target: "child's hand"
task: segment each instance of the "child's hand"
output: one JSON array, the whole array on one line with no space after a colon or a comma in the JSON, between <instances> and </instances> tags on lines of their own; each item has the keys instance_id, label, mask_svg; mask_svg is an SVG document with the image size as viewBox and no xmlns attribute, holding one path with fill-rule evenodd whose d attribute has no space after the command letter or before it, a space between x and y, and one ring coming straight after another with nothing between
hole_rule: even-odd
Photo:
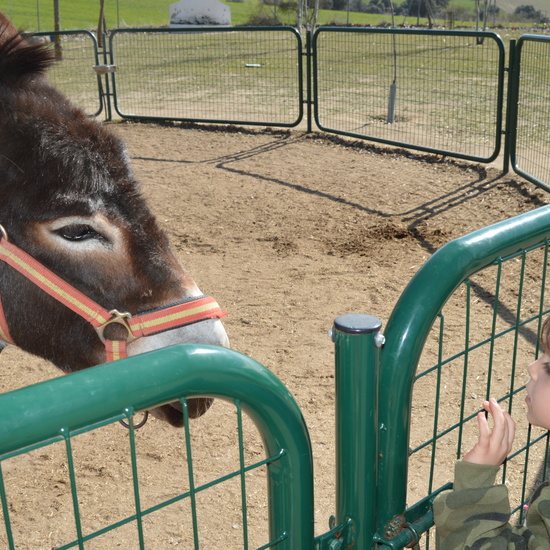
<instances>
[{"instance_id":1,"label":"child's hand","mask_svg":"<svg viewBox=\"0 0 550 550\"><path fill-rule=\"evenodd\" d=\"M477 415L479 430L479 438L477 444L463 458L464 461L478 464L497 465L501 465L511 451L515 433L515 423L507 412L501 409L496 400L492 398L488 401L483 402L483 408L493 416L494 426L491 432L485 413L481 412Z\"/></svg>"}]
</instances>

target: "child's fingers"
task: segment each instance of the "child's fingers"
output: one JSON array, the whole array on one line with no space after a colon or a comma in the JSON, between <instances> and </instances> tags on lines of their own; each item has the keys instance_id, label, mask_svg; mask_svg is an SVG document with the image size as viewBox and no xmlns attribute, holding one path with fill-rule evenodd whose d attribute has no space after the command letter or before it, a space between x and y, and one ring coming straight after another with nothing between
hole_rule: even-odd
<instances>
[{"instance_id":1,"label":"child's fingers","mask_svg":"<svg viewBox=\"0 0 550 550\"><path fill-rule=\"evenodd\" d=\"M492 439L495 445L505 449L509 452L512 447L515 434L515 423L509 414L501 408L495 399L491 399L489 403L490 412L493 417L494 424L492 434Z\"/></svg>"},{"instance_id":2,"label":"child's fingers","mask_svg":"<svg viewBox=\"0 0 550 550\"><path fill-rule=\"evenodd\" d=\"M487 444L490 438L491 433L487 419L484 412L480 412L477 416L478 427L479 431L479 441L483 444Z\"/></svg>"},{"instance_id":3,"label":"child's fingers","mask_svg":"<svg viewBox=\"0 0 550 550\"><path fill-rule=\"evenodd\" d=\"M477 418L479 433L478 441L474 446L463 458L464 461L480 464L485 464L500 465L506 458L512 449L515 432L515 424L509 414L501 408L495 399L491 399L482 403L483 412L478 413ZM493 417L492 430L488 423L487 412Z\"/></svg>"}]
</instances>

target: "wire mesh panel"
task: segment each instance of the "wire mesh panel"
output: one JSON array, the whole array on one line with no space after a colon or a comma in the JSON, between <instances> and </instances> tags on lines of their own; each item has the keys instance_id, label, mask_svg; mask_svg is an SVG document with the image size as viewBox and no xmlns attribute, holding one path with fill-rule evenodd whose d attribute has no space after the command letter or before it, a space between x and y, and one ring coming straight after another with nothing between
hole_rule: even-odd
<instances>
[{"instance_id":1,"label":"wire mesh panel","mask_svg":"<svg viewBox=\"0 0 550 550\"><path fill-rule=\"evenodd\" d=\"M48 32L34 33L31 38L34 42L41 41L47 42L55 53L56 62L48 69L48 76L52 83L72 101L89 115L96 116L102 112L102 83L94 68L99 62L97 40L91 32L83 31Z\"/></svg>"},{"instance_id":2,"label":"wire mesh panel","mask_svg":"<svg viewBox=\"0 0 550 550\"><path fill-rule=\"evenodd\" d=\"M381 388L389 388L380 395L380 422L389 428L381 439L381 455L387 456L390 447L396 455L382 466L379 537L381 542L391 541L399 549L414 540L414 532L395 520L404 502L414 503L404 515L418 534L430 528L432 520L429 504L434 495L453 480L454 462L472 448L478 433L476 417L484 400L494 396L515 419L518 427L513 451L501 474L501 479L508 487L518 523L523 520L523 504L527 502L537 484L545 477L548 434L541 429L529 426L525 417L525 386L528 376L526 368L540 354L538 337L542 321L550 311L550 298L545 291L548 266L548 240L550 236L550 208L543 208L481 230L450 243L435 254L417 274L399 301L388 324L386 345L381 366ZM408 400L409 384L413 396L409 424L402 425L402 412L397 404ZM398 343L403 327L407 328L409 342ZM417 352L419 356L418 369L406 367L409 359L414 363ZM427 535L421 547L430 547L430 539Z\"/></svg>"},{"instance_id":3,"label":"wire mesh panel","mask_svg":"<svg viewBox=\"0 0 550 550\"><path fill-rule=\"evenodd\" d=\"M517 55L517 61L515 75L517 82L517 97L514 101L515 115L512 125L514 129L514 138L511 150L512 164L516 172L550 191L550 37L525 35L518 40Z\"/></svg>"},{"instance_id":4,"label":"wire mesh panel","mask_svg":"<svg viewBox=\"0 0 550 550\"><path fill-rule=\"evenodd\" d=\"M508 410L517 422L517 432L512 456L501 470L500 480L509 488L511 501L518 515L514 520L521 524L523 517L522 504L526 502L544 475L548 433L536 427L531 428L525 418L524 385L528 377L526 366L537 358L541 317L550 311L550 300L544 292L547 265L548 243L539 248L500 260L492 267L468 279L446 306L437 321L423 357L415 385L412 418L410 471L414 471L409 488L409 501L415 502L451 480L455 460L462 457L476 442L478 431L476 417L482 402L490 397L498 398L502 408Z\"/></svg>"},{"instance_id":5,"label":"wire mesh panel","mask_svg":"<svg viewBox=\"0 0 550 550\"><path fill-rule=\"evenodd\" d=\"M125 549L192 548L313 548L313 503L311 450L305 425L295 402L281 383L262 366L230 350L193 346L178 346L104 365L0 395L0 505L5 529L0 528L0 547L9 548L103 549L120 547ZM142 418L133 412L171 401L183 393L217 396L213 407L204 417L189 421L186 398L177 398L183 412L182 427L173 427L154 419L138 430L133 427ZM123 419L131 425L128 431L116 421Z\"/></svg>"},{"instance_id":6,"label":"wire mesh panel","mask_svg":"<svg viewBox=\"0 0 550 550\"><path fill-rule=\"evenodd\" d=\"M302 117L301 37L293 28L241 29L167 30L115 30L111 36L111 52L118 71L115 77L116 109L121 116L179 119L208 122L220 122L288 126L296 126Z\"/></svg>"},{"instance_id":7,"label":"wire mesh panel","mask_svg":"<svg viewBox=\"0 0 550 550\"><path fill-rule=\"evenodd\" d=\"M480 161L491 161L499 155L500 142L504 64L504 47L500 38L492 33L475 33L471 32L320 28L313 38L314 60L315 112L316 123L322 130Z\"/></svg>"}]
</instances>

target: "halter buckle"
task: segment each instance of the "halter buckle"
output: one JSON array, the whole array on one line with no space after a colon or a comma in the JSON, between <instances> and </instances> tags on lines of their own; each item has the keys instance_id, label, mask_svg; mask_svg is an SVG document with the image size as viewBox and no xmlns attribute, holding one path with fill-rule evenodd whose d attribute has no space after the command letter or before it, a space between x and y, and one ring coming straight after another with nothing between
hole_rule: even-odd
<instances>
[{"instance_id":1,"label":"halter buckle","mask_svg":"<svg viewBox=\"0 0 550 550\"><path fill-rule=\"evenodd\" d=\"M133 316L127 312L119 312L116 308L108 312L114 317L111 318L101 325L97 327L94 327L98 336L103 343L108 342L104 335L105 328L112 324L118 324L123 326L127 331L127 335L126 340L125 338L126 343L130 343L139 338L137 337L133 333L131 328L127 320Z\"/></svg>"}]
</instances>

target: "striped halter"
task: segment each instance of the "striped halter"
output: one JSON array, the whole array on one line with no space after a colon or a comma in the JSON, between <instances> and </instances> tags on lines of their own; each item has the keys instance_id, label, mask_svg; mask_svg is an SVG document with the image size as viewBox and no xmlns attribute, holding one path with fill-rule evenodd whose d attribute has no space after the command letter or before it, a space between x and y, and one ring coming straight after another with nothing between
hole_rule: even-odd
<instances>
[{"instance_id":1,"label":"striped halter","mask_svg":"<svg viewBox=\"0 0 550 550\"><path fill-rule=\"evenodd\" d=\"M212 297L202 296L140 314L132 315L126 312L122 313L115 309L108 311L69 284L15 245L9 242L6 230L0 224L0 260L8 264L48 294L80 316L93 326L101 340L105 345L107 363L127 356L127 344L143 336L147 336L207 319L223 318L226 314ZM111 324L121 324L128 332L125 340L109 340L104 335L105 328ZM0 339L11 344L16 345L10 335L2 306L0 301Z\"/></svg>"}]
</instances>

